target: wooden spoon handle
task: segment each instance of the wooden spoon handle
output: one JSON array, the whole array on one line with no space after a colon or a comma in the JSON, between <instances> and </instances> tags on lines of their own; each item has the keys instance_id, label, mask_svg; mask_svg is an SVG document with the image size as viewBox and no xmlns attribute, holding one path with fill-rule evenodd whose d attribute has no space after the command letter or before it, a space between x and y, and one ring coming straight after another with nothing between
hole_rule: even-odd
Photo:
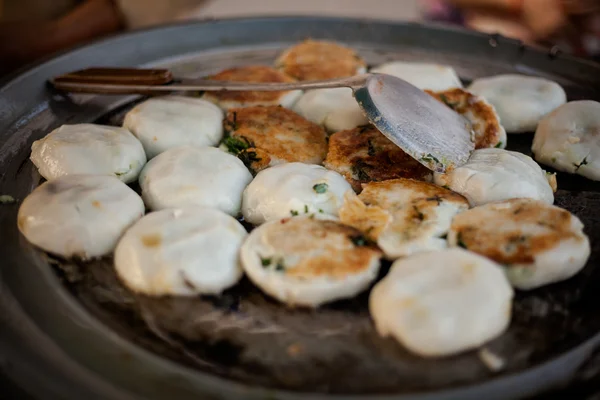
<instances>
[{"instance_id":1,"label":"wooden spoon handle","mask_svg":"<svg viewBox=\"0 0 600 400\"><path fill-rule=\"evenodd\" d=\"M173 81L173 77L170 71L165 69L147 69L125 68L90 68L73 72L58 76L51 81L55 84L66 83L81 83L128 85L162 85L167 84Z\"/></svg>"},{"instance_id":2,"label":"wooden spoon handle","mask_svg":"<svg viewBox=\"0 0 600 400\"><path fill-rule=\"evenodd\" d=\"M173 77L168 70L160 69L110 68L90 68L84 70L68 73L49 80L55 89L68 92L107 94L147 94L192 91L276 91L326 88L347 87L355 89L364 85L368 74L358 75L350 77L319 81L287 82L272 83L266 82L234 82L205 79L180 79Z\"/></svg>"}]
</instances>

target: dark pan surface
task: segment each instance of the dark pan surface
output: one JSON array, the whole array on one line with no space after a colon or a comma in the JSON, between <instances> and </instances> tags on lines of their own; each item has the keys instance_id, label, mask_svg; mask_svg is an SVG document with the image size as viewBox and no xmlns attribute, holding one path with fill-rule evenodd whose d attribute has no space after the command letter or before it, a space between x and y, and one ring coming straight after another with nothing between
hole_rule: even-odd
<instances>
[{"instance_id":1,"label":"dark pan surface","mask_svg":"<svg viewBox=\"0 0 600 400\"><path fill-rule=\"evenodd\" d=\"M243 387L265 387L259 394L290 396L276 391L349 395L389 394L407 398L425 398L428 392L455 398L503 398L530 393L568 378L598 341L600 305L596 297L600 290L600 273L596 267L600 254L600 228L597 211L600 206L600 183L560 173L556 204L576 214L584 223L592 244L592 257L582 273L568 281L517 295L510 329L486 347L507 362L503 371L491 372L481 361L476 352L435 360L422 359L406 352L396 342L378 337L368 316L366 293L351 300L334 303L317 310L290 310L264 296L246 280L219 298L148 298L131 294L117 281L109 259L91 263L73 263L50 259L30 246L16 231L16 206L0 206L2 229L2 279L32 316L58 342L70 349L69 354L116 384L154 398L172 397L191 398L200 390L232 397L257 393ZM235 65L271 62L282 48L307 36L340 40L357 49L370 65L396 59L431 61L453 64L465 82L481 76L512 72L540 74L559 81L567 91L570 99L600 99L600 68L564 57L535 52L505 39L418 26L330 19L304 19L292 18L198 24L134 34L130 41L103 44L113 51L109 64L138 65L196 49L198 53L189 59L167 61L179 75L197 76ZM23 101L30 114L5 112L1 117L0 146L0 192L22 199L41 179L28 159L30 143L62 123L89 122L119 124L133 99L76 96L72 98L52 97L39 86L23 93ZM76 56L84 50L39 73L49 75L93 64L101 65L106 53ZM509 135L508 148L530 154L531 135ZM132 343L199 372L164 363L131 346ZM169 38L180 47L169 52L166 44L144 52L144 44ZM0 104L19 108L19 99L8 101L6 86L0 94ZM202 373L232 380L247 386L232 385L222 380L212 380ZM140 54L128 55L125 43ZM107 359L91 361L104 351ZM120 351L103 348L109 343ZM197 43L189 37L198 34Z\"/></svg>"}]
</instances>

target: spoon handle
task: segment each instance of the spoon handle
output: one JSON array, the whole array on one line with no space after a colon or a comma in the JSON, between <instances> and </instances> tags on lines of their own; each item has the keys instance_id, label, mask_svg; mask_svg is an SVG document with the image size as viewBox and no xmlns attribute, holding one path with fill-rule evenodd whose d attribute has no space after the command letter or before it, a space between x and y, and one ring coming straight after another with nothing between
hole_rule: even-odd
<instances>
[{"instance_id":1,"label":"spoon handle","mask_svg":"<svg viewBox=\"0 0 600 400\"><path fill-rule=\"evenodd\" d=\"M327 88L346 87L355 88L364 84L367 74L330 80L283 83L253 83L222 81L203 79L177 79L166 69L105 68L90 68L69 73L53 78L50 82L53 87L59 90L69 92L108 94L125 94L177 92L182 91L272 91Z\"/></svg>"}]
</instances>

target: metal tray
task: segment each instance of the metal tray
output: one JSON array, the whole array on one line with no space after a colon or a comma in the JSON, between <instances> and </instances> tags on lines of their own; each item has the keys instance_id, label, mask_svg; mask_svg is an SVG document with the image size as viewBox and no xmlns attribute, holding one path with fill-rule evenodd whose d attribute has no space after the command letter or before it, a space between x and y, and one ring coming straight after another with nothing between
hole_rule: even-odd
<instances>
[{"instance_id":1,"label":"metal tray","mask_svg":"<svg viewBox=\"0 0 600 400\"><path fill-rule=\"evenodd\" d=\"M467 399L524 397L567 382L600 343L600 304L595 297L600 290L600 227L596 210L600 205L600 183L560 173L556 204L571 210L583 220L594 250L586 268L575 279L517 295L510 330L486 346L506 360L506 367L497 373L487 369L474 352L436 360L413 357L392 340L379 338L370 323L364 294L352 300L338 302L315 311L289 310L269 299L245 281L220 298L154 299L131 295L115 278L110 259L83 264L52 260L28 244L15 229L18 204L0 206L0 289L1 309L0 358L10 376L40 398L181 398L312 398ZM62 123L95 122L118 124L136 97L64 96L48 91L44 82L51 76L89 66L169 65L178 75L201 76L234 65L271 63L281 49L307 37L333 39L355 47L370 65L397 59L451 63L464 81L495 74L514 72L550 77L564 86L570 99L600 99L600 66L557 53L535 50L508 39L433 26L331 18L287 18L283 17L200 22L129 33L69 52L28 70L0 87L0 194L10 194L21 201L41 180L28 158L31 143ZM531 134L509 136L509 148L529 154Z\"/></svg>"}]
</instances>

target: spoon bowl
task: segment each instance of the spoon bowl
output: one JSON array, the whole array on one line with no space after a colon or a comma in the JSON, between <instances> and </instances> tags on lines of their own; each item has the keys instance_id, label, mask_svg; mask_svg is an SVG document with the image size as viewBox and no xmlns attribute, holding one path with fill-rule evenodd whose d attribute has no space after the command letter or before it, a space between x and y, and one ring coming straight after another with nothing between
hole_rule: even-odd
<instances>
[{"instance_id":1,"label":"spoon bowl","mask_svg":"<svg viewBox=\"0 0 600 400\"><path fill-rule=\"evenodd\" d=\"M364 85L353 87L355 98L369 120L389 139L412 157L431 170L438 172L444 172L466 163L475 146L471 125L466 119L445 105L416 87L399 78L384 74L368 74Z\"/></svg>"}]
</instances>

